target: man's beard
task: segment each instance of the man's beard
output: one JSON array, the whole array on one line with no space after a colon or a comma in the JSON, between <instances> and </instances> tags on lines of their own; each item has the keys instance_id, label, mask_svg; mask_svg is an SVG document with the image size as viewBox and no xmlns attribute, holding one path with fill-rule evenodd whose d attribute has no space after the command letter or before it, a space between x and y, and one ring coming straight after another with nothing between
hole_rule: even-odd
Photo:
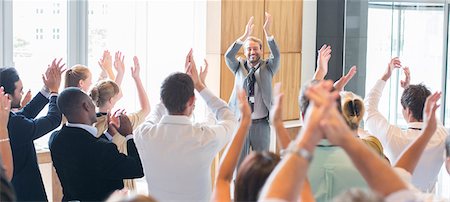
<instances>
[{"instance_id":1,"label":"man's beard","mask_svg":"<svg viewBox=\"0 0 450 202\"><path fill-rule=\"evenodd\" d=\"M259 56L250 56L249 61L252 63L258 62L260 58Z\"/></svg>"}]
</instances>

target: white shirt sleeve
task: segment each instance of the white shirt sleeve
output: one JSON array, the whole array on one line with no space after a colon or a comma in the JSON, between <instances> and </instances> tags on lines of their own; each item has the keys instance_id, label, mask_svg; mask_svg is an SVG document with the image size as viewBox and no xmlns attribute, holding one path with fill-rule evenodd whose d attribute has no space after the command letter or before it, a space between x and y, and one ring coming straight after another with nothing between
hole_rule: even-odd
<instances>
[{"instance_id":1,"label":"white shirt sleeve","mask_svg":"<svg viewBox=\"0 0 450 202\"><path fill-rule=\"evenodd\" d=\"M392 142L393 134L397 133L401 133L401 129L395 126L391 125L385 117L378 111L378 107L383 90L386 84L386 82L382 80L378 80L373 88L369 92L366 96L364 101L366 110L365 119L365 123L368 129L369 133L377 137L383 144L387 144Z\"/></svg>"},{"instance_id":2,"label":"white shirt sleeve","mask_svg":"<svg viewBox=\"0 0 450 202\"><path fill-rule=\"evenodd\" d=\"M234 114L225 102L219 98L214 95L209 89L205 88L200 92L200 96L204 99L207 105L210 109L214 115L217 120L216 124L207 126L207 127L213 131L219 144L219 149L221 149L229 140L237 125L237 121Z\"/></svg>"},{"instance_id":3,"label":"white shirt sleeve","mask_svg":"<svg viewBox=\"0 0 450 202\"><path fill-rule=\"evenodd\" d=\"M133 132L136 143L137 144L142 137L142 136L146 134L150 134L149 131L154 125L158 124L161 119L163 116L168 114L166 109L164 105L162 103L158 103L154 108L155 109L152 109L150 114L144 123L143 123L138 127Z\"/></svg>"}]
</instances>

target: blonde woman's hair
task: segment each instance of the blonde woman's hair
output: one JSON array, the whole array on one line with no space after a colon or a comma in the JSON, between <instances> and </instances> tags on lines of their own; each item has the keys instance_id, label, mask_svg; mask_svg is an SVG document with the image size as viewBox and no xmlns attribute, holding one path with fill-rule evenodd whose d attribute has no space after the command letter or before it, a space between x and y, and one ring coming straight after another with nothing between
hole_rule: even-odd
<instances>
[{"instance_id":1,"label":"blonde woman's hair","mask_svg":"<svg viewBox=\"0 0 450 202\"><path fill-rule=\"evenodd\" d=\"M87 67L83 65L78 64L76 65L75 65L66 71L65 76L65 88L72 87L79 87L79 81L87 79L91 73L90 71Z\"/></svg>"},{"instance_id":2,"label":"blonde woman's hair","mask_svg":"<svg viewBox=\"0 0 450 202\"><path fill-rule=\"evenodd\" d=\"M120 90L119 86L113 81L109 80L104 80L99 82L91 89L91 90L89 95L95 103L97 107L101 107L105 105L111 98L118 94L119 94Z\"/></svg>"},{"instance_id":3,"label":"blonde woman's hair","mask_svg":"<svg viewBox=\"0 0 450 202\"><path fill-rule=\"evenodd\" d=\"M365 111L364 103L362 98L359 96L351 92L345 91L340 92L341 97L341 101L342 113L344 118L349 126L352 130L357 130L363 118Z\"/></svg>"}]
</instances>

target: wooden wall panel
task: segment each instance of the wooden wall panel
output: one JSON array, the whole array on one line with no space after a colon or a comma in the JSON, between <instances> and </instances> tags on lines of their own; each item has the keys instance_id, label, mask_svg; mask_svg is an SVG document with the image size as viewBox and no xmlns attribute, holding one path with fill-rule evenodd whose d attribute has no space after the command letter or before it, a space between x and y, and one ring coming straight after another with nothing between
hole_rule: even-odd
<instances>
[{"instance_id":1,"label":"wooden wall panel","mask_svg":"<svg viewBox=\"0 0 450 202\"><path fill-rule=\"evenodd\" d=\"M264 0L222 0L222 10L221 26L222 30L221 43L221 53L224 54L230 45L238 38L244 34L246 24L247 24L251 16L254 16L254 28L252 36L260 38L264 36L263 32L264 14Z\"/></svg>"},{"instance_id":2,"label":"wooden wall panel","mask_svg":"<svg viewBox=\"0 0 450 202\"><path fill-rule=\"evenodd\" d=\"M274 84L278 82L282 82L282 88L281 90L284 94L283 107L283 120L290 120L299 119L299 112L298 97L300 88L301 68L301 53L281 53L281 60L280 69L274 78L273 83Z\"/></svg>"},{"instance_id":3,"label":"wooden wall panel","mask_svg":"<svg viewBox=\"0 0 450 202\"><path fill-rule=\"evenodd\" d=\"M272 15L273 19L273 23L271 27L271 31L275 38L277 42L282 53L300 53L302 45L301 43L302 35L302 5L303 5L301 0L265 0L265 11ZM264 52L267 53L269 52L266 41L264 44Z\"/></svg>"}]
</instances>

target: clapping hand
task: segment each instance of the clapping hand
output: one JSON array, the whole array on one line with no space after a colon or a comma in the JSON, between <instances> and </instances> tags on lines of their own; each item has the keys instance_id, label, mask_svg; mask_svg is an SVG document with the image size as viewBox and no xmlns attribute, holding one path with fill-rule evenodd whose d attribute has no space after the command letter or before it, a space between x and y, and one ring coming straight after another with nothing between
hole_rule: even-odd
<instances>
[{"instance_id":1,"label":"clapping hand","mask_svg":"<svg viewBox=\"0 0 450 202\"><path fill-rule=\"evenodd\" d=\"M206 87L206 79L208 72L208 63L206 59L204 59L204 65L202 66L200 66L200 74L199 72L200 79L204 86L205 85Z\"/></svg>"},{"instance_id":2,"label":"clapping hand","mask_svg":"<svg viewBox=\"0 0 450 202\"><path fill-rule=\"evenodd\" d=\"M62 58L57 62L56 63L56 59L53 60L51 65L48 65L48 67L46 71L42 76L43 81L45 85L49 90L51 92L58 92L59 90L60 85L61 81L61 77L62 73L67 69L64 68L65 64L61 64Z\"/></svg>"},{"instance_id":3,"label":"clapping hand","mask_svg":"<svg viewBox=\"0 0 450 202\"><path fill-rule=\"evenodd\" d=\"M116 70L118 74L123 74L125 72L125 68L124 59L125 56L122 55L122 52L118 51L115 54L114 67Z\"/></svg>"},{"instance_id":4,"label":"clapping hand","mask_svg":"<svg viewBox=\"0 0 450 202\"><path fill-rule=\"evenodd\" d=\"M424 131L426 130L427 131L431 133L429 134L434 134L437 128L437 122L435 113L437 109L441 105L437 104L437 102L441 97L441 93L436 92L431 95L427 97L424 107L423 113Z\"/></svg>"},{"instance_id":5,"label":"clapping hand","mask_svg":"<svg viewBox=\"0 0 450 202\"><path fill-rule=\"evenodd\" d=\"M382 75L382 80L386 81L391 77L393 69L397 68L401 68L402 67L401 62L398 57L394 57L396 58L391 59L390 63L389 63L385 72L383 76Z\"/></svg>"},{"instance_id":6,"label":"clapping hand","mask_svg":"<svg viewBox=\"0 0 450 202\"><path fill-rule=\"evenodd\" d=\"M245 31L243 35L241 36L240 41L244 41L249 37L250 37L253 31L254 27L254 18L252 15L249 20L245 28Z\"/></svg>"},{"instance_id":7,"label":"clapping hand","mask_svg":"<svg viewBox=\"0 0 450 202\"><path fill-rule=\"evenodd\" d=\"M263 27L266 37L267 37L271 36L270 32L270 28L273 20L272 21L272 17L269 13L265 12L265 17L266 19L264 24Z\"/></svg>"},{"instance_id":8,"label":"clapping hand","mask_svg":"<svg viewBox=\"0 0 450 202\"><path fill-rule=\"evenodd\" d=\"M133 59L134 63L134 67L135 68L131 67L131 74L134 79L140 78L139 76L140 70L140 66L139 61L136 55L135 57L134 55Z\"/></svg>"},{"instance_id":9,"label":"clapping hand","mask_svg":"<svg viewBox=\"0 0 450 202\"><path fill-rule=\"evenodd\" d=\"M276 83L274 88L273 97L274 95L273 104L270 113L270 119L274 126L277 123L281 123L282 121L282 116L283 100L284 94L281 93L281 83Z\"/></svg>"},{"instance_id":10,"label":"clapping hand","mask_svg":"<svg viewBox=\"0 0 450 202\"><path fill-rule=\"evenodd\" d=\"M110 52L107 50L106 49L103 53L102 59L101 57L98 62L98 63L102 70L103 71L106 73L112 71L112 58Z\"/></svg>"},{"instance_id":11,"label":"clapping hand","mask_svg":"<svg viewBox=\"0 0 450 202\"><path fill-rule=\"evenodd\" d=\"M401 86L404 90L405 89L409 87L411 78L410 71L409 67L404 67L403 70L405 75L405 79L403 80L401 80Z\"/></svg>"},{"instance_id":12,"label":"clapping hand","mask_svg":"<svg viewBox=\"0 0 450 202\"><path fill-rule=\"evenodd\" d=\"M5 94L4 89L3 87L0 87L0 128L2 131L7 129L7 128L9 117L11 106L11 101L8 96L9 95ZM7 137L7 134L6 135Z\"/></svg>"},{"instance_id":13,"label":"clapping hand","mask_svg":"<svg viewBox=\"0 0 450 202\"><path fill-rule=\"evenodd\" d=\"M356 66L352 66L348 73L347 74L343 76L338 80L334 83L334 86L337 91L342 91L349 81L353 78L357 71Z\"/></svg>"}]
</instances>

